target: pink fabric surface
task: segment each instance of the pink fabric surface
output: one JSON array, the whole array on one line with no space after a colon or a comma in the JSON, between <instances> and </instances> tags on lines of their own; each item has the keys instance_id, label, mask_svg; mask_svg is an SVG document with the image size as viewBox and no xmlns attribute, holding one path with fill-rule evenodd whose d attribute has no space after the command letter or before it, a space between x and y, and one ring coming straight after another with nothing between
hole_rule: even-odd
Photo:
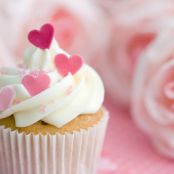
<instances>
[{"instance_id":1,"label":"pink fabric surface","mask_svg":"<svg viewBox=\"0 0 174 174\"><path fill-rule=\"evenodd\" d=\"M98 174L170 174L174 173L174 164L173 166L174 161L165 158L161 156L155 151L145 135L139 131L139 130L132 121L129 113L118 108L107 98L105 104L110 111L111 115L109 123L108 130L105 143L102 157L99 165L99 169Z\"/></svg>"}]
</instances>

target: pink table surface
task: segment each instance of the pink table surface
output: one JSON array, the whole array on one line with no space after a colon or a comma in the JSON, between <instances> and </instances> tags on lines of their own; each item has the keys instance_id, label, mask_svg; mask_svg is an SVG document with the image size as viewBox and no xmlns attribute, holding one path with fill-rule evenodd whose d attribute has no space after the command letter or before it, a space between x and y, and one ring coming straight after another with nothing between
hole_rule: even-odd
<instances>
[{"instance_id":1,"label":"pink table surface","mask_svg":"<svg viewBox=\"0 0 174 174\"><path fill-rule=\"evenodd\" d=\"M148 139L136 126L131 119L130 114L126 111L121 110L108 99L106 99L105 106L109 109L110 113L110 119L103 152L101 160L99 165L99 169L98 174L174 174L174 161L165 158L156 153Z\"/></svg>"}]
</instances>

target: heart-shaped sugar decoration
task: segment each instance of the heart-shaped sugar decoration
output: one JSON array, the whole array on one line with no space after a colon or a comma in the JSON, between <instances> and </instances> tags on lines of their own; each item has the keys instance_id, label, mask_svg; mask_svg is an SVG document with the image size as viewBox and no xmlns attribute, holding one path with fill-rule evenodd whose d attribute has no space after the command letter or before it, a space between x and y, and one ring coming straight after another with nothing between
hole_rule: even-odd
<instances>
[{"instance_id":1,"label":"heart-shaped sugar decoration","mask_svg":"<svg viewBox=\"0 0 174 174\"><path fill-rule=\"evenodd\" d=\"M54 37L54 29L52 25L50 24L46 24L42 26L40 30L33 30L28 34L28 38L31 43L37 47L41 49L49 49L51 45L53 37Z\"/></svg>"},{"instance_id":2,"label":"heart-shaped sugar decoration","mask_svg":"<svg viewBox=\"0 0 174 174\"><path fill-rule=\"evenodd\" d=\"M48 88L50 84L50 78L46 73L40 72L42 73L38 73L34 74L32 73L24 76L22 80L22 83L25 87L31 96L34 96L40 93Z\"/></svg>"},{"instance_id":3,"label":"heart-shaped sugar decoration","mask_svg":"<svg viewBox=\"0 0 174 174\"><path fill-rule=\"evenodd\" d=\"M58 54L55 58L55 64L58 71L62 76L64 76L68 75L68 73L74 74L82 67L83 63L83 61L81 57L75 55L70 57L69 59L65 54Z\"/></svg>"},{"instance_id":4,"label":"heart-shaped sugar decoration","mask_svg":"<svg viewBox=\"0 0 174 174\"><path fill-rule=\"evenodd\" d=\"M1 89L0 94L0 111L3 111L8 108L12 105L14 100L16 96L15 90L11 87L5 87Z\"/></svg>"}]
</instances>

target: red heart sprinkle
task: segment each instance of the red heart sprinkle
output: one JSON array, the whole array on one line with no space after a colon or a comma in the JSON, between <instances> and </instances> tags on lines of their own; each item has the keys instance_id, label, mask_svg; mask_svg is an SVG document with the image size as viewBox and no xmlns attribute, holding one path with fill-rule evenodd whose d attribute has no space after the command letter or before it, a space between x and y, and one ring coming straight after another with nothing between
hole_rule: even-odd
<instances>
[{"instance_id":1,"label":"red heart sprinkle","mask_svg":"<svg viewBox=\"0 0 174 174\"><path fill-rule=\"evenodd\" d=\"M54 37L54 29L52 25L50 24L46 24L42 26L40 30L31 30L33 31L29 32L28 37L29 41L34 45L37 47L39 47L41 49L49 49L51 45L53 37Z\"/></svg>"},{"instance_id":2,"label":"red heart sprinkle","mask_svg":"<svg viewBox=\"0 0 174 174\"><path fill-rule=\"evenodd\" d=\"M12 104L14 100L16 95L15 90L11 87L4 87L0 92L0 111L2 111L10 107Z\"/></svg>"},{"instance_id":3,"label":"red heart sprinkle","mask_svg":"<svg viewBox=\"0 0 174 174\"><path fill-rule=\"evenodd\" d=\"M46 74L42 72L40 73L34 74L32 73L24 76L22 80L22 84L23 84L30 94L32 96L34 96L45 90L49 87L50 83L50 77Z\"/></svg>"},{"instance_id":4,"label":"red heart sprinkle","mask_svg":"<svg viewBox=\"0 0 174 174\"><path fill-rule=\"evenodd\" d=\"M69 59L66 55L62 54L58 54L55 58L55 64L59 73L63 76L69 75L67 74L69 73L74 74L82 67L83 63L83 62L82 58L76 55L72 56Z\"/></svg>"}]
</instances>

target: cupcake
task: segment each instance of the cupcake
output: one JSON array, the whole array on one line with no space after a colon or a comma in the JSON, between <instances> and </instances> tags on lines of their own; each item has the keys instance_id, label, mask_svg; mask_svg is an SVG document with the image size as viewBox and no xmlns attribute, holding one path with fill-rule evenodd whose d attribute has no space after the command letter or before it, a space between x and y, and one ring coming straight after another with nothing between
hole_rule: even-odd
<instances>
[{"instance_id":1,"label":"cupcake","mask_svg":"<svg viewBox=\"0 0 174 174\"><path fill-rule=\"evenodd\" d=\"M84 63L83 59L79 56L75 55L70 56L59 47L54 37L54 27L50 24L45 24L38 30L31 31L28 35L28 39L32 45L25 54L23 63L17 68L1 68L0 71L0 164L1 174L83 174L95 174L97 163L102 146L108 119L108 112L102 105L104 98L104 89L103 84L99 76L91 67Z\"/></svg>"}]
</instances>

